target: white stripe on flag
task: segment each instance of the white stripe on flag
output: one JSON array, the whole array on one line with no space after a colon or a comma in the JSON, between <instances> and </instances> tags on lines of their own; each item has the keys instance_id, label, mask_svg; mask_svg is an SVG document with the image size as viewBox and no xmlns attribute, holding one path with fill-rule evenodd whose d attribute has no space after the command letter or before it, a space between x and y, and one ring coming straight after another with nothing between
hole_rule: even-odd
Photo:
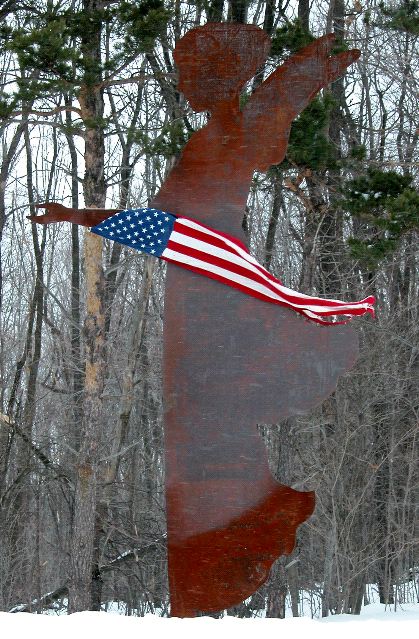
<instances>
[{"instance_id":1,"label":"white stripe on flag","mask_svg":"<svg viewBox=\"0 0 419 639\"><path fill-rule=\"evenodd\" d=\"M218 255L224 259L233 262L245 268L257 267L255 269L251 269L275 287L279 292L285 296L297 297L301 300L307 300L307 307L313 308L315 301L318 309L324 308L323 303L330 303L338 305L336 309L338 315L343 307L348 309L369 308L370 304L362 302L347 303L336 299L331 299L325 300L302 293L298 292L283 285L253 257L239 245L214 231L202 226L197 222L187 218L179 217L176 221L176 225L181 224L195 230L216 238L227 246L234 250L233 254L230 250L226 250L227 256ZM173 231L169 239L174 239L174 234L183 238L178 242L194 248L192 244L187 244L189 240L193 239L197 242L201 241L183 234L177 233ZM217 254L209 250L209 247L221 251L218 247L204 243L205 248L197 249L217 256ZM250 265L248 266L230 258L234 253L235 253L246 262Z\"/></svg>"},{"instance_id":2,"label":"white stripe on flag","mask_svg":"<svg viewBox=\"0 0 419 639\"><path fill-rule=\"evenodd\" d=\"M183 253L176 253L184 256L185 260L197 260L197 263L187 262L191 265L200 265L199 267L237 282L271 298L291 305L296 308L320 312L336 311L336 314L342 314L349 311L370 306L361 302L347 303L337 300L324 300L298 293L282 285L267 271L256 262L258 269L247 261L231 252L190 236L174 230L170 236L170 240L182 245L235 264L249 272L249 279L234 273L229 270L191 256L187 256ZM256 283L253 275L259 280L264 280L278 291L278 296L262 283ZM287 298L287 296L297 297L301 301L301 305ZM207 233L226 243L226 239L214 233ZM201 231L199 225L194 223L194 229ZM163 253L163 257L168 257L167 251L172 249L166 249ZM334 306L339 303L339 307Z\"/></svg>"},{"instance_id":3,"label":"white stripe on flag","mask_svg":"<svg viewBox=\"0 0 419 639\"><path fill-rule=\"evenodd\" d=\"M250 263L259 267L260 268L261 266L253 256L248 252L243 249L240 245L229 239L221 235L214 231L207 228L192 220L187 218L179 217L175 222L179 224L183 224L188 227L197 230L210 236L216 237L218 239L223 242L229 247L233 249L237 254Z\"/></svg>"},{"instance_id":4,"label":"white stripe on flag","mask_svg":"<svg viewBox=\"0 0 419 639\"><path fill-rule=\"evenodd\" d=\"M332 312L335 314L344 314L348 311L360 307L349 304L342 308L337 309L333 305L332 307L311 305L307 309L307 305L291 303L279 295L277 295L261 284L252 279L240 275L212 264L170 249L165 249L162 254L162 257L181 264L183 263L209 272L234 282L250 290L252 290L268 298L292 307L301 311L308 315L312 315L319 319L323 319L314 312L318 309L323 312Z\"/></svg>"}]
</instances>

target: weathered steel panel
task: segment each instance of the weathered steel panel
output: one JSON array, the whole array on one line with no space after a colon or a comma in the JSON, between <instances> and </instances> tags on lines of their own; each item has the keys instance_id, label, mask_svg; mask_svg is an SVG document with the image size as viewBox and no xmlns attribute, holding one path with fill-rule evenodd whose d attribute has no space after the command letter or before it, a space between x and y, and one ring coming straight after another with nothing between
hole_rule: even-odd
<instances>
[{"instance_id":1,"label":"weathered steel panel","mask_svg":"<svg viewBox=\"0 0 419 639\"><path fill-rule=\"evenodd\" d=\"M255 426L259 422L272 422L306 411L328 396L334 389L338 376L351 367L357 355L357 338L353 329L342 325L326 329L309 323L292 311L248 298L239 292L169 264L165 304L164 337L164 377L166 480L171 615L193 616L199 611L214 611L237 604L257 589L266 578L273 561L294 548L296 527L310 516L314 507L314 493L295 491L276 482L269 471L265 448ZM330 62L331 39L322 39L293 58L256 91L243 111L239 111L239 90L265 60L270 42L261 30L249 25L214 24L191 31L179 43L174 55L180 71L180 85L194 108L213 112L207 126L194 133L152 206L180 215L187 215L244 240L241 224L254 168L263 170L284 158L291 121L323 85L338 75L358 54L349 52Z\"/></svg>"}]
</instances>

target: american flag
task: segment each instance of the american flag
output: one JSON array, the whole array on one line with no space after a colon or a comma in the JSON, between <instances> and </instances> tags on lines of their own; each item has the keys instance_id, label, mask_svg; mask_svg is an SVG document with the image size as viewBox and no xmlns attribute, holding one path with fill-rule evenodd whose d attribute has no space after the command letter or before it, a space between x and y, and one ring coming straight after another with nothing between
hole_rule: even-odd
<instances>
[{"instance_id":1,"label":"american flag","mask_svg":"<svg viewBox=\"0 0 419 639\"><path fill-rule=\"evenodd\" d=\"M91 228L92 232L138 250L155 256L228 285L263 301L288 307L301 314L312 321L326 325L347 323L353 316L369 313L374 316L373 305L375 301L373 295L356 302L346 302L332 299L328 300L299 293L284 286L251 256L245 245L235 238L215 230L193 219L173 214L153 208L138 208L119 212ZM339 322L337 316L344 316Z\"/></svg>"}]
</instances>

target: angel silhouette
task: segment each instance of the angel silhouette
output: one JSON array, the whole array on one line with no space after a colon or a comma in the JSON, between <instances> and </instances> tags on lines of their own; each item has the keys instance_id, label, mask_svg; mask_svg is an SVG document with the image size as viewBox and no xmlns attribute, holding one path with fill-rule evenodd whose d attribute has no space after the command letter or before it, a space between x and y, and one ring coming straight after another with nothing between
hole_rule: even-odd
<instances>
[{"instance_id":1,"label":"angel silhouette","mask_svg":"<svg viewBox=\"0 0 419 639\"><path fill-rule=\"evenodd\" d=\"M275 481L269 470L266 451L256 427L258 422L275 423L288 416L302 414L326 398L335 388L338 377L352 366L357 356L357 335L350 326L319 327L301 319L294 311L248 298L240 292L169 263L167 273L164 322L164 414L169 575L172 616L194 616L200 611L215 611L237 604L255 591L266 580L272 563L281 555L293 551L296 529L314 510L314 493L296 491ZM179 87L195 111L211 113L208 123L191 137L152 204L157 209L191 217L245 241L241 223L254 170L264 171L284 160L292 121L322 88L337 78L360 56L357 50L331 55L335 37L327 34L296 53L263 82L240 109L240 93L269 55L270 38L257 26L231 23L209 23L191 30L177 44L173 55L179 71ZM87 209L76 211L55 203L38 205L48 213L32 218L35 223L46 223L65 220L92 227L117 212L110 210Z\"/></svg>"}]
</instances>

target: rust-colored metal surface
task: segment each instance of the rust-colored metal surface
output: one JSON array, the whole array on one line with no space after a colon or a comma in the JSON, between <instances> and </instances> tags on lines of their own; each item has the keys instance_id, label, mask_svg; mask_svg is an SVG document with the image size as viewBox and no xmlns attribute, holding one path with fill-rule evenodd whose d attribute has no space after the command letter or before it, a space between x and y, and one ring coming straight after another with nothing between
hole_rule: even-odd
<instances>
[{"instance_id":1,"label":"rust-colored metal surface","mask_svg":"<svg viewBox=\"0 0 419 639\"><path fill-rule=\"evenodd\" d=\"M239 292L169 264L165 304L164 337L164 412L169 572L172 616L194 616L199 611L216 611L241 602L263 583L274 560L294 548L296 528L314 511L314 493L296 491L275 482L269 470L265 448L255 426L259 422L273 422L308 410L332 393L339 375L352 366L357 354L357 338L352 328L339 326L325 329L306 322L294 312L248 298ZM270 40L257 26L230 24L208 24L191 31L176 45L175 58L179 71L179 86L195 110L212 112L208 124L193 135L152 205L175 214L190 216L244 240L241 225L253 170L263 170L284 159L291 122L323 85L336 78L360 55L355 50L330 58L333 37L324 37L295 55L256 90L241 112L239 108L239 93L266 58Z\"/></svg>"}]
</instances>

